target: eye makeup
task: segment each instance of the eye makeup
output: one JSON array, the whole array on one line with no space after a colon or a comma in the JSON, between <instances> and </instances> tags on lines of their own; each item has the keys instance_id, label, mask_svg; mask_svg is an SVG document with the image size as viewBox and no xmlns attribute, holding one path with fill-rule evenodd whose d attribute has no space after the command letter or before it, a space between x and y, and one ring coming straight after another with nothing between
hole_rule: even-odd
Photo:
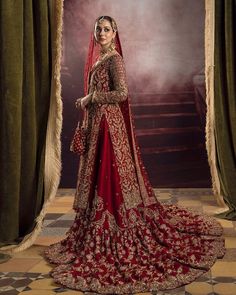
<instances>
[{"instance_id":1,"label":"eye makeup","mask_svg":"<svg viewBox=\"0 0 236 295\"><path fill-rule=\"evenodd\" d=\"M101 32L102 30L103 29L104 29L104 32L108 32L112 29L110 27L106 27L102 28L103 27L97 26L96 28L96 32Z\"/></svg>"}]
</instances>

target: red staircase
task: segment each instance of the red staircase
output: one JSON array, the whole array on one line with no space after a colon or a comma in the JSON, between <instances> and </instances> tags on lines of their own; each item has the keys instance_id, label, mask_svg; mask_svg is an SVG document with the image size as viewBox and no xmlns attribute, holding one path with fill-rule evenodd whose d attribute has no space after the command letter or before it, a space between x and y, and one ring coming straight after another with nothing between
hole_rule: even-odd
<instances>
[{"instance_id":1,"label":"red staircase","mask_svg":"<svg viewBox=\"0 0 236 295\"><path fill-rule=\"evenodd\" d=\"M158 187L211 187L210 175L205 147L205 133L202 129L200 120L196 109L195 102L194 92L188 92L186 93L173 93L153 95L143 94L140 98L135 94L130 95L139 103L132 104L132 108L138 142L141 150L144 163L146 167L153 186Z\"/></svg>"}]
</instances>

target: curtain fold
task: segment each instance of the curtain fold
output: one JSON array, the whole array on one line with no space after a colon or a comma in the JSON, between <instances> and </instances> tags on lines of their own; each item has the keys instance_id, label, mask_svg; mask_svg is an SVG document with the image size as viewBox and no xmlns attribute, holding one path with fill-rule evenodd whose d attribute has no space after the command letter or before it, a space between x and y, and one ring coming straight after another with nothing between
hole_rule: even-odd
<instances>
[{"instance_id":1,"label":"curtain fold","mask_svg":"<svg viewBox=\"0 0 236 295\"><path fill-rule=\"evenodd\" d=\"M62 17L63 1L44 0L40 1L27 0L21 1L0 1L0 54L1 70L0 79L1 83L0 104L0 225L0 242L1 250L21 251L33 243L41 229L46 208L55 196L60 176L60 136L62 120L61 116L60 77L60 66Z\"/></svg>"},{"instance_id":2,"label":"curtain fold","mask_svg":"<svg viewBox=\"0 0 236 295\"><path fill-rule=\"evenodd\" d=\"M215 0L215 47L214 60L215 64L214 71L214 81L215 101L214 105L215 121L216 156L217 160L216 162L220 183L221 193L223 196L225 202L230 209L215 216L236 221L236 62L235 58L236 52L236 0Z\"/></svg>"},{"instance_id":3,"label":"curtain fold","mask_svg":"<svg viewBox=\"0 0 236 295\"><path fill-rule=\"evenodd\" d=\"M215 125L214 102L214 44L215 36L214 31L215 21L215 0L205 0L205 73L206 95L206 103L207 107L206 118L206 126L205 130L206 134L206 146L208 157L208 161L211 173L212 186L213 192L219 206L223 207L223 211L227 207L225 203L221 194L220 187L220 183L217 166L216 165L217 160L216 157L216 147L214 127Z\"/></svg>"},{"instance_id":4,"label":"curtain fold","mask_svg":"<svg viewBox=\"0 0 236 295\"><path fill-rule=\"evenodd\" d=\"M1 24L0 29L1 46L0 47L0 63L1 65L0 80L1 89L0 94L0 147L0 238L0 243L6 243L15 241L19 236L19 209L20 187L20 178L21 156L21 130L22 118L21 114L22 110L22 73L23 45L22 41L23 35L23 3L19 1L15 3L15 10L10 9L12 3L0 1L0 20Z\"/></svg>"}]
</instances>

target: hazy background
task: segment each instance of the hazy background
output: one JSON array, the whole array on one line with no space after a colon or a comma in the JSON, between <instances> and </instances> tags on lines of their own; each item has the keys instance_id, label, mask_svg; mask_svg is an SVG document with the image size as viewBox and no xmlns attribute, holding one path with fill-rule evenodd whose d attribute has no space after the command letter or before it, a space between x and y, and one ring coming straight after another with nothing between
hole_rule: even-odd
<instances>
[{"instance_id":1,"label":"hazy background","mask_svg":"<svg viewBox=\"0 0 236 295\"><path fill-rule=\"evenodd\" d=\"M205 13L203 0L107 0L65 0L64 6L63 52L62 65L62 78L64 109L64 124L62 137L63 149L63 170L61 187L70 187L75 186L78 163L78 159L68 151L68 146L71 139L78 115L74 107L74 102L77 97L83 96L83 71L90 35L93 29L95 19L101 15L111 15L117 23L122 46L130 94L132 99L133 109L141 136L145 132L145 128L151 129L152 136L148 138L149 146L143 146L143 152L145 163L149 171L153 171L153 155L156 155L155 167L161 167L164 182L159 182L158 170L154 169L156 174L151 176L152 182L157 186L195 186L209 186L209 172L204 149L204 134L196 133L198 140L196 144L196 137L191 139L186 132L192 128L204 129L200 120L203 113L199 113L199 104L204 103L204 78L201 74L204 68L204 21ZM192 147L201 144L200 156L203 163L202 168L194 169L194 162L190 154L188 159L181 156L184 147L190 151L192 141ZM184 161L188 161L188 171L182 172L182 181L172 181L179 175L178 166ZM197 171L189 183L184 176ZM173 161L174 154L170 147L175 147L175 168L169 166ZM189 116L195 112L194 126L187 122L193 122L193 117ZM165 176L163 176L163 167L167 167ZM154 105L157 111L150 113L150 108L154 109ZM175 104L177 108L175 114L172 113ZM201 88L196 88L195 81ZM202 176L197 176L200 169ZM178 141L185 136L186 140ZM146 124L144 118L146 114L147 119ZM160 128L164 128L162 135ZM140 140L142 149L142 137ZM139 110L143 107L144 112ZM163 162L164 157L168 160ZM178 128L173 131L174 126ZM150 106L148 110L147 102ZM179 108L184 105L184 109ZM200 181L197 177L202 177ZM181 130L183 127L188 129ZM176 163L176 154L178 159Z\"/></svg>"},{"instance_id":2,"label":"hazy background","mask_svg":"<svg viewBox=\"0 0 236 295\"><path fill-rule=\"evenodd\" d=\"M81 90L82 86L81 68L83 68L86 52L88 47L89 37L94 25L94 20L101 15L110 15L116 20L118 27L128 74L130 90L134 92L156 93L157 92L168 92L173 89L184 89L190 82L193 75L202 69L204 62L204 48L203 44L204 20L204 1L200 0L121 0L117 1L113 0L66 0L65 3L64 19L65 23L64 30L64 62L70 69L71 74L75 75L72 79ZM140 83L141 80L145 80L145 83Z\"/></svg>"}]
</instances>

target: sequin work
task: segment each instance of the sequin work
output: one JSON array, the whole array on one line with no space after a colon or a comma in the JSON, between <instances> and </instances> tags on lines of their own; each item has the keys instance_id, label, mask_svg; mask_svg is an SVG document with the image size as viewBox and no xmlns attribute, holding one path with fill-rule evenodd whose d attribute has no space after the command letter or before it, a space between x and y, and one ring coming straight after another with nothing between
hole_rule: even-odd
<instances>
[{"instance_id":1,"label":"sequin work","mask_svg":"<svg viewBox=\"0 0 236 295\"><path fill-rule=\"evenodd\" d=\"M74 206L76 217L64 240L48 247L45 252L45 257L52 263L58 265L52 270L51 275L57 283L76 290L103 293L121 294L172 289L191 282L208 270L213 265L217 258L223 258L225 251L224 240L222 236L222 228L216 219L190 210L185 208L172 205L161 204L156 198L153 190L149 183L132 128L132 122L128 107L123 103L127 98L128 92L123 59L118 53L109 57L94 68L90 78L89 90L93 95L93 100L88 109L89 118L88 129L88 149L81 157Z\"/></svg>"}]
</instances>

